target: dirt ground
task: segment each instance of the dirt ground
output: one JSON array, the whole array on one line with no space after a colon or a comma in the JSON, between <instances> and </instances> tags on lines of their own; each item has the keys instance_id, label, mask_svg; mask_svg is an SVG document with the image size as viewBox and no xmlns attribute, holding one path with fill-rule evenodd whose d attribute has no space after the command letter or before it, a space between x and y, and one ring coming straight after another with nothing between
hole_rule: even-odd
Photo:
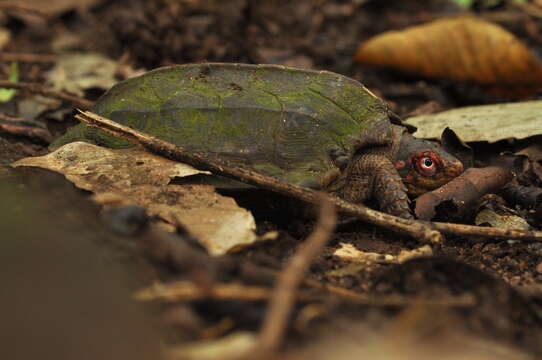
<instances>
[{"instance_id":1,"label":"dirt ground","mask_svg":"<svg viewBox=\"0 0 542 360\"><path fill-rule=\"evenodd\" d=\"M328 244L312 264L290 318L281 352L276 358L314 356L320 358L375 357L366 349L371 348L386 359L448 357L452 358L493 359L538 358L542 356L542 243L535 242L448 236L444 243L432 245L432 255L400 263L381 259L423 246L417 241L365 223L341 219ZM118 80L125 78L122 68L146 70L175 63L208 62L270 63L334 71L358 80L382 98L402 117L430 106L442 110L468 105L501 102L478 85L428 79L353 62L352 57L360 43L376 34L463 12L451 1L403 1L326 0L270 1L232 0L226 1L105 0L79 11L73 8L49 15L30 14L27 10L6 7L0 20L13 38L2 51L9 53L37 55L29 61L18 61L20 82L44 84L44 75L56 62L44 56L57 53L59 48L77 52L98 51L119 62ZM0 208L0 237L5 241L41 238L63 249L74 237L93 244L75 249L106 258L109 266L120 267L128 290L115 296L128 298L133 292L159 281L194 281L208 292L187 300L152 301L144 306L144 319L134 325L118 326L124 342L139 341L144 351L135 351L132 342L120 356L145 357L156 349L149 337L167 346L175 358L204 358L181 349L180 344L191 345L220 340L241 332L257 333L265 319L267 301L212 295L215 284L231 283L272 289L281 270L315 228L315 222L299 215L296 205L266 191L234 194L237 203L255 214L259 236L278 231L277 240L260 242L237 253L212 259L181 227L172 235L162 235L139 208L102 209L92 202L90 193L77 189L61 176L47 171L28 168L11 169L8 164L21 158L46 154L48 143L74 124L74 103L59 101L59 107L27 122L27 128L48 130L52 139L13 132L4 126L0 132L0 191L6 200ZM91 317L73 320L69 306L46 307L40 300L44 292L54 292L64 287L46 275L48 268L64 261L45 251L53 260L44 263L30 244L19 253L25 261L6 265L9 274L26 274L20 278L42 284L38 289L27 289L22 302L0 301L1 312L16 304L25 309L57 314L58 326L36 323L38 330L57 332L75 346L86 338L105 349L111 346L111 340L100 337L100 326ZM471 11L486 18L497 19L536 51L541 48L540 18L530 17L527 23L521 10L503 2L486 8L481 0ZM85 296L84 309L93 308L96 294L107 290L99 278L87 280L76 267L86 261L69 261L60 273L72 273L88 283L91 290L73 285L73 292L51 298L61 304L65 296ZM333 254L346 242L361 251L382 254L380 260L350 265ZM514 151L517 143L501 142L493 146L473 144L479 165L503 151ZM19 105L28 93L23 89L13 100L0 104L1 119L6 125L12 117L20 117ZM517 208L533 227L541 231L540 215L529 209ZM15 327L11 336L27 336L19 318L12 316L7 321ZM88 88L80 97L94 102L105 89ZM11 62L0 56L2 79L8 78ZM115 311L110 303L98 304L106 310L89 312L98 317ZM148 336L132 329L141 325L159 329ZM5 278L14 294L21 288L16 278ZM121 323L133 315L123 310L115 314ZM43 345L52 356L58 352L54 346ZM9 220L14 208L7 206L15 203L17 216ZM23 323L31 327L33 322L26 318ZM223 352L214 358L228 358Z\"/></svg>"}]
</instances>

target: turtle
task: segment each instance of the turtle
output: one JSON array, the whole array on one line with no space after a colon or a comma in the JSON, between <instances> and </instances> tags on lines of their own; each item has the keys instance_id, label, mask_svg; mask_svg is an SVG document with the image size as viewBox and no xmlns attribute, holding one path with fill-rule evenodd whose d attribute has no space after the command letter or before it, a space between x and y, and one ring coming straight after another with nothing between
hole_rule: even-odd
<instances>
[{"instance_id":1,"label":"turtle","mask_svg":"<svg viewBox=\"0 0 542 360\"><path fill-rule=\"evenodd\" d=\"M205 154L210 159L240 166L299 185L327 191L351 202L362 203L372 198L376 200L381 210L400 217L411 218L408 195L416 196L445 184L463 171L463 165L459 160L433 143L415 138L392 112L384 102L356 80L328 71L309 70L278 65L225 63L200 63L162 67L116 84L97 101L91 111L120 123L181 146L191 151ZM134 146L124 140L101 131L80 124L69 129L67 133L52 144L53 148L74 141L84 141L113 148Z\"/></svg>"}]
</instances>

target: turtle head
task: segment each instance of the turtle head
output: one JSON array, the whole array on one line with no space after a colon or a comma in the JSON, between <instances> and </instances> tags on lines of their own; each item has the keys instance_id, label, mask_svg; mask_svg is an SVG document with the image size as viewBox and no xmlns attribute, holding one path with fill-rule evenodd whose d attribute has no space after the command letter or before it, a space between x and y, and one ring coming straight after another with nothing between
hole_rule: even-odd
<instances>
[{"instance_id":1,"label":"turtle head","mask_svg":"<svg viewBox=\"0 0 542 360\"><path fill-rule=\"evenodd\" d=\"M463 165L460 160L445 151L437 145L429 141L418 139L405 132L402 137L400 147L394 162L395 167L397 170L408 190L409 195L414 196L418 196L424 193L435 189L445 184L463 172Z\"/></svg>"}]
</instances>

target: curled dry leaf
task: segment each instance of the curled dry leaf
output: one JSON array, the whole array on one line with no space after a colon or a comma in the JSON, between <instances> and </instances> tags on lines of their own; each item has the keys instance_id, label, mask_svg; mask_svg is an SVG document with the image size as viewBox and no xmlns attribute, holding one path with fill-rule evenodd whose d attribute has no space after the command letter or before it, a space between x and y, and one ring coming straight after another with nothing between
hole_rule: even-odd
<instances>
[{"instance_id":1,"label":"curled dry leaf","mask_svg":"<svg viewBox=\"0 0 542 360\"><path fill-rule=\"evenodd\" d=\"M403 71L430 77L435 77L486 84L534 85L542 83L542 66L525 45L512 34L498 25L472 17L455 18L438 20L427 24L411 27L401 31L393 31L380 34L361 45L354 56L355 60L367 64L392 67Z\"/></svg>"},{"instance_id":2,"label":"curled dry leaf","mask_svg":"<svg viewBox=\"0 0 542 360\"><path fill-rule=\"evenodd\" d=\"M185 164L172 161L144 151L135 149L117 150L108 149L82 142L68 144L45 156L21 159L12 166L32 166L44 168L61 173L78 187L99 194L112 193L125 200L125 204L137 204L146 208L149 215L158 217L169 223L182 226L190 233L213 255L221 255L231 250L253 242L256 238L255 233L255 221L250 212L238 206L233 199L217 194L212 186L204 185L174 185L169 183L174 177L184 177L204 173Z\"/></svg>"}]
</instances>

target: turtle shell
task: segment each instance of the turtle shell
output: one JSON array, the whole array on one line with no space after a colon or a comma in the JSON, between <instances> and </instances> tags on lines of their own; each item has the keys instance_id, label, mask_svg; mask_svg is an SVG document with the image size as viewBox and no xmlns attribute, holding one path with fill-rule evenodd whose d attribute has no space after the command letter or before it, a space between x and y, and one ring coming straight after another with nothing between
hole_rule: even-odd
<instances>
[{"instance_id":1,"label":"turtle shell","mask_svg":"<svg viewBox=\"0 0 542 360\"><path fill-rule=\"evenodd\" d=\"M376 123L389 122L387 106L357 81L332 72L304 70L283 66L209 63L172 66L158 69L115 85L98 100L93 109L95 113L183 147L191 151L203 153L211 159L241 165L292 183L311 183L333 167L329 153L332 149L351 154L360 133ZM54 147L73 141L84 141L115 148L133 146L123 140L80 124L54 143Z\"/></svg>"}]
</instances>

